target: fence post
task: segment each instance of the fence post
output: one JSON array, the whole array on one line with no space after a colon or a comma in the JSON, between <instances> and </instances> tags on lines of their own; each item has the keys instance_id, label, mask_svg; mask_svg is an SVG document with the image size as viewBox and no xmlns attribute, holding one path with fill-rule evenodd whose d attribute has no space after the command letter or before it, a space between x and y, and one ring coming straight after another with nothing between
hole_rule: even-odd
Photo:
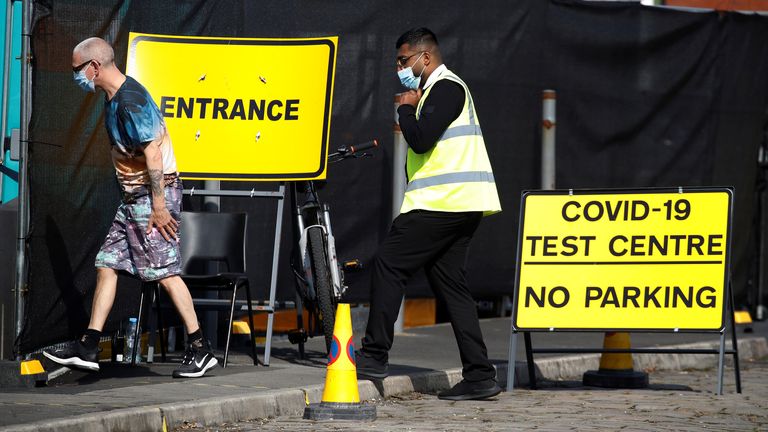
<instances>
[{"instance_id":1,"label":"fence post","mask_svg":"<svg viewBox=\"0 0 768 432\"><path fill-rule=\"evenodd\" d=\"M556 179L556 157L555 141L556 119L556 91L549 89L542 92L542 135L541 188L544 190L551 190L555 189Z\"/></svg>"}]
</instances>

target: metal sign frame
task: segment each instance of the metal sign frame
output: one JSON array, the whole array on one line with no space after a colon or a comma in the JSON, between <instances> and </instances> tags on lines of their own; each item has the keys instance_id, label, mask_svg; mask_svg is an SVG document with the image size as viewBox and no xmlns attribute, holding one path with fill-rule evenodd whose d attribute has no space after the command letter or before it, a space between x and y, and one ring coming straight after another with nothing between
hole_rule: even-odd
<instances>
[{"instance_id":1,"label":"metal sign frame","mask_svg":"<svg viewBox=\"0 0 768 432\"><path fill-rule=\"evenodd\" d=\"M267 333L265 343L264 366L269 366L271 352L272 332L276 302L275 298L276 294L280 246L283 222L283 215L286 195L285 191L286 187L285 182L280 182L279 187L277 191L256 191L255 188L249 191L243 190L232 190L202 189L198 190L194 188L183 190L183 194L190 196L217 196L276 199L277 200L276 221L274 240L268 303L254 308L255 311L268 313L267 322ZM252 303L258 303L255 299Z\"/></svg>"},{"instance_id":2,"label":"metal sign frame","mask_svg":"<svg viewBox=\"0 0 768 432\"><path fill-rule=\"evenodd\" d=\"M695 187L687 188L679 187L672 188L600 189L527 191L523 191L518 230L518 240L515 284L510 325L510 340L508 356L507 391L513 391L517 350L517 339L519 331L524 334L525 351L531 388L536 389L535 368L533 360L533 353L658 353L681 354L718 354L718 380L715 393L721 395L725 354L734 355L737 393L741 393L741 386L737 339L735 326L733 296L730 278L730 262L731 228L733 205L733 188ZM630 193L634 192L643 193L672 193L729 192L726 248L724 260L725 267L722 316L720 328L716 330L708 329L680 329L596 328L520 328L516 326L520 277L522 239L525 213L525 198L532 193L543 195L588 195ZM616 349L594 348L533 348L530 335L531 331L549 332L560 331L583 332L600 332L611 331L645 333L720 333L720 349L670 349L640 348ZM730 315L733 348L725 349L726 314Z\"/></svg>"}]
</instances>

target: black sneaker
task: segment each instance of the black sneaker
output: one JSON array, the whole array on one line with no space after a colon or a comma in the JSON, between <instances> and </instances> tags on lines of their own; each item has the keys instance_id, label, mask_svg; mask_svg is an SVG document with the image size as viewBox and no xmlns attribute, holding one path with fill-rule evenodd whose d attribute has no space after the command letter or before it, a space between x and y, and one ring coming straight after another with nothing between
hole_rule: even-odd
<instances>
[{"instance_id":1,"label":"black sneaker","mask_svg":"<svg viewBox=\"0 0 768 432\"><path fill-rule=\"evenodd\" d=\"M44 356L56 363L63 366L80 369L88 371L99 371L98 357L99 351L98 347L91 351L85 348L79 341L75 342L64 347L53 350L47 350L43 352Z\"/></svg>"},{"instance_id":2,"label":"black sneaker","mask_svg":"<svg viewBox=\"0 0 768 432\"><path fill-rule=\"evenodd\" d=\"M367 355L361 350L357 350L355 353L355 358L357 374L359 376L378 379L385 379L388 375L388 362L382 362L377 360L372 357Z\"/></svg>"},{"instance_id":3,"label":"black sneaker","mask_svg":"<svg viewBox=\"0 0 768 432\"><path fill-rule=\"evenodd\" d=\"M445 400L480 400L490 398L499 394L502 390L492 378L484 381L472 382L463 380L448 390L438 393L438 398Z\"/></svg>"},{"instance_id":4,"label":"black sneaker","mask_svg":"<svg viewBox=\"0 0 768 432\"><path fill-rule=\"evenodd\" d=\"M197 349L190 345L186 351L181 365L173 371L173 378L188 378L201 377L209 370L217 366L218 362L213 353L209 351L201 349Z\"/></svg>"}]
</instances>

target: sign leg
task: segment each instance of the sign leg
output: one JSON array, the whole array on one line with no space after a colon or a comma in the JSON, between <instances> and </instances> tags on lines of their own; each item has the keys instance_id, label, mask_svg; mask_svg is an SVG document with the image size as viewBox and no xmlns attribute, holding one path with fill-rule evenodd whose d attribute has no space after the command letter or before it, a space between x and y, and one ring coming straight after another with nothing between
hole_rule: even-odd
<instances>
[{"instance_id":1,"label":"sign leg","mask_svg":"<svg viewBox=\"0 0 768 432\"><path fill-rule=\"evenodd\" d=\"M732 347L734 359L735 376L737 393L741 394L740 365L738 351L737 333L735 321L735 305L730 280L728 284L729 298L730 321L732 336Z\"/></svg>"},{"instance_id":2,"label":"sign leg","mask_svg":"<svg viewBox=\"0 0 768 432\"><path fill-rule=\"evenodd\" d=\"M535 365L533 361L532 345L530 332L524 332L524 339L526 355L526 358L528 369L530 388L533 389L537 389L535 371Z\"/></svg>"},{"instance_id":3,"label":"sign leg","mask_svg":"<svg viewBox=\"0 0 768 432\"><path fill-rule=\"evenodd\" d=\"M518 335L517 331L512 328L511 331L509 349L508 356L507 379L507 392L512 392L514 387L514 381L516 369L516 363L517 341Z\"/></svg>"},{"instance_id":4,"label":"sign leg","mask_svg":"<svg viewBox=\"0 0 768 432\"><path fill-rule=\"evenodd\" d=\"M718 380L715 395L722 395L723 381L723 368L724 362L725 340L725 330L720 331L720 343L718 367Z\"/></svg>"}]
</instances>

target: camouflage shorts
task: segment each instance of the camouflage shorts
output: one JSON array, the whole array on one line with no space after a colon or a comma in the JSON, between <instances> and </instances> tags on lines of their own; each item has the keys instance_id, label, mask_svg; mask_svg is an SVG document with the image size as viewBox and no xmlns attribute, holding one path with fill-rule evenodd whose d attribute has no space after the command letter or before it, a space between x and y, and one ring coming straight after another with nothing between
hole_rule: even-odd
<instances>
[{"instance_id":1,"label":"camouflage shorts","mask_svg":"<svg viewBox=\"0 0 768 432\"><path fill-rule=\"evenodd\" d=\"M178 240L167 241L154 227L150 234L146 234L151 208L151 201L148 190L141 190L128 196L124 196L104 242L96 257L95 266L122 270L137 276L144 281L154 281L181 274L181 262ZM165 196L166 206L174 219L180 223L181 204L183 191L181 181L177 180L165 187Z\"/></svg>"}]
</instances>

